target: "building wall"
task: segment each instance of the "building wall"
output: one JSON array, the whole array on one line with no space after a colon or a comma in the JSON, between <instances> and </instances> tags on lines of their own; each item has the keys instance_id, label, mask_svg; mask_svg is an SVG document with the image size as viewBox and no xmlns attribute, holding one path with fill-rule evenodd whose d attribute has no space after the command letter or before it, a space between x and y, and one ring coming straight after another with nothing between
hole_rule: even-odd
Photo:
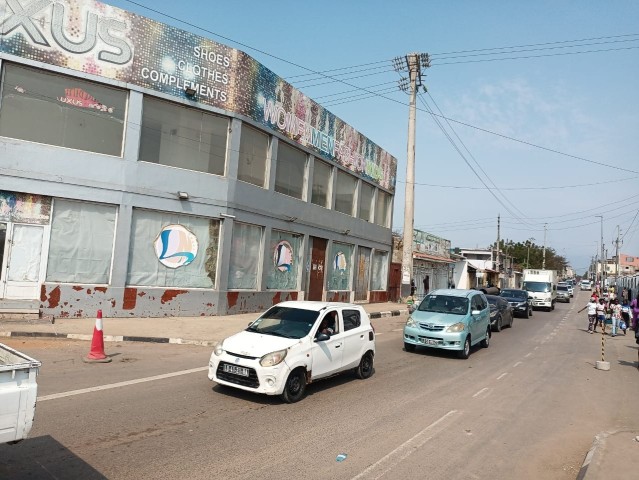
<instances>
[{"instance_id":1,"label":"building wall","mask_svg":"<svg viewBox=\"0 0 639 480\"><path fill-rule=\"evenodd\" d=\"M200 43L227 53L236 66L228 72L234 79L227 93L234 101L226 104L200 94L196 99L185 97L183 87L141 82L133 70L158 59L133 59L127 70L92 68L99 59L97 50L77 58L72 55L55 66L42 61L59 62L68 52L53 56L33 45L21 52L22 44L13 40L25 33L17 28L0 41L0 67L19 65L118 88L127 92L126 113L121 157L0 136L0 191L21 195L40 195L51 199L54 213L57 201L76 201L84 204L112 206L115 213L112 261L106 283L46 281L47 266L58 261L50 258L45 244L38 297L44 314L59 316L93 316L99 307L112 316L135 316L210 315L258 311L282 300L304 298L309 286L311 238L327 239L326 268L333 263L330 253L335 243L349 245L352 253L344 259L351 268L342 288L332 290L325 277L323 299L349 302L354 299L355 260L359 247L369 249L372 255L386 251L386 267L377 270L379 278L371 279L368 301L385 301L391 253L392 195L394 190L396 159L261 66L258 76L243 76L247 67L258 63L243 53L184 32L191 44L190 56ZM202 218L219 226L211 268L216 284L210 288L157 287L129 284L136 211L163 212L174 218ZM224 175L205 173L188 169L139 161L144 98L151 97L229 118ZM242 223L262 227L261 248L256 285L248 289L230 288L229 275L234 233ZM294 259L300 267L295 288L276 290L266 288L267 271L273 268L273 253L268 245L275 231L290 232L300 236L300 247ZM265 188L237 180L241 135L249 125L270 135ZM284 143L294 145L307 156L302 200L274 191L279 153ZM291 108L287 101L292 101L305 111L304 135L299 136L260 109L245 110L242 94L259 102L259 93L285 100L281 108ZM357 217L363 184L376 188L372 211L378 195L389 195L388 215L384 226ZM312 203L310 188L315 163L320 160L330 165L333 173L329 209ZM355 177L354 216L334 210L336 176L340 171ZM133 26L152 26L155 22L107 6L105 11L126 23L129 33L138 31ZM75 0L80 12L91 12L95 2ZM169 35L167 47L174 48L179 42ZM317 133L318 143L305 134ZM185 192L189 199L180 199L177 192ZM46 232L48 242L51 228L50 218ZM50 15L51 4L40 14ZM312 119L311 110L322 115ZM6 7L6 0L0 0L0 7ZM174 33L178 30L162 26Z\"/></svg>"}]
</instances>

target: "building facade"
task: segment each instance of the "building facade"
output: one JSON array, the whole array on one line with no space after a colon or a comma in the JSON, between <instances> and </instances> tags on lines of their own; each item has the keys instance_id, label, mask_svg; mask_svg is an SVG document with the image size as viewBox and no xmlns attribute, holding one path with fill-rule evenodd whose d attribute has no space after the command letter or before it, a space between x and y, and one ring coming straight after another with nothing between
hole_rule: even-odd
<instances>
[{"instance_id":1,"label":"building facade","mask_svg":"<svg viewBox=\"0 0 639 480\"><path fill-rule=\"evenodd\" d=\"M89 0L47 1L38 9L21 10L14 1L0 0L0 299L34 301L43 313L58 316L93 316L99 307L109 316L199 316L259 311L285 299L349 301L387 301L392 242L391 224L397 162L394 157L243 52L117 8Z\"/></svg>"}]
</instances>

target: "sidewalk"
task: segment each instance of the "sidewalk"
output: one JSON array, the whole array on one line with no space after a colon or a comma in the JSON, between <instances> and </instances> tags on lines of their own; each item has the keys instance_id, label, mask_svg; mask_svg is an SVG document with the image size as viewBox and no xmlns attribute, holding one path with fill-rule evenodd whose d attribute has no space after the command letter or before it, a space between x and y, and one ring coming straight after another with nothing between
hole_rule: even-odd
<instances>
[{"instance_id":1,"label":"sidewalk","mask_svg":"<svg viewBox=\"0 0 639 480\"><path fill-rule=\"evenodd\" d=\"M603 432L595 437L592 447L588 453L580 470L577 480L598 480L615 479L636 478L639 474L639 431L625 430L618 430L611 432Z\"/></svg>"},{"instance_id":2,"label":"sidewalk","mask_svg":"<svg viewBox=\"0 0 639 480\"><path fill-rule=\"evenodd\" d=\"M115 342L128 341L198 345L212 346L223 339L243 329L261 313L256 313L221 316L195 317L129 318L103 318L105 342ZM40 337L91 340L95 319L91 318L59 318L53 323L43 320L30 321L20 320L0 320L0 342L2 337ZM405 304L388 302L362 305L372 319L407 314L408 310Z\"/></svg>"}]
</instances>

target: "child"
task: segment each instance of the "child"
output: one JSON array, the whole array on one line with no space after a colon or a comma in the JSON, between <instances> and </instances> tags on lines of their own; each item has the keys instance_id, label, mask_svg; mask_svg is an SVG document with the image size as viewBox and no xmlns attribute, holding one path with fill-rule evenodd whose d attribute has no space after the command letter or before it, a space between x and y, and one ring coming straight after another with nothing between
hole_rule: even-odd
<instances>
[{"instance_id":1,"label":"child","mask_svg":"<svg viewBox=\"0 0 639 480\"><path fill-rule=\"evenodd\" d=\"M588 333L593 334L596 328L596 314L597 304L596 300L594 296L591 296L589 303L577 312L579 313L587 308L588 322Z\"/></svg>"}]
</instances>

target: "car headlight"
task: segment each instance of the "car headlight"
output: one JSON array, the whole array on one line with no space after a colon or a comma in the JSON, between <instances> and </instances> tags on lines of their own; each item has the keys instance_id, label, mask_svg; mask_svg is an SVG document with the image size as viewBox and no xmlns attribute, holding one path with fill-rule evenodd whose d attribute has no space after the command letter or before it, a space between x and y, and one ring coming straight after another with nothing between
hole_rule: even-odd
<instances>
[{"instance_id":1,"label":"car headlight","mask_svg":"<svg viewBox=\"0 0 639 480\"><path fill-rule=\"evenodd\" d=\"M406 322L406 326L411 327L417 327L417 322L410 316L409 316Z\"/></svg>"},{"instance_id":2,"label":"car headlight","mask_svg":"<svg viewBox=\"0 0 639 480\"><path fill-rule=\"evenodd\" d=\"M216 356L221 356L224 351L223 348L223 342L220 342L215 346L213 351Z\"/></svg>"},{"instance_id":3,"label":"car headlight","mask_svg":"<svg viewBox=\"0 0 639 480\"><path fill-rule=\"evenodd\" d=\"M274 366L280 364L285 358L287 354L287 350L286 349L267 354L262 357L259 362L261 366L266 367Z\"/></svg>"},{"instance_id":4,"label":"car headlight","mask_svg":"<svg viewBox=\"0 0 639 480\"><path fill-rule=\"evenodd\" d=\"M522 302L518 304L517 303L517 307L523 307L527 305L527 302Z\"/></svg>"},{"instance_id":5,"label":"car headlight","mask_svg":"<svg viewBox=\"0 0 639 480\"><path fill-rule=\"evenodd\" d=\"M463 322L459 322L449 326L446 330L446 332L454 333L461 332L465 330L465 325Z\"/></svg>"}]
</instances>

